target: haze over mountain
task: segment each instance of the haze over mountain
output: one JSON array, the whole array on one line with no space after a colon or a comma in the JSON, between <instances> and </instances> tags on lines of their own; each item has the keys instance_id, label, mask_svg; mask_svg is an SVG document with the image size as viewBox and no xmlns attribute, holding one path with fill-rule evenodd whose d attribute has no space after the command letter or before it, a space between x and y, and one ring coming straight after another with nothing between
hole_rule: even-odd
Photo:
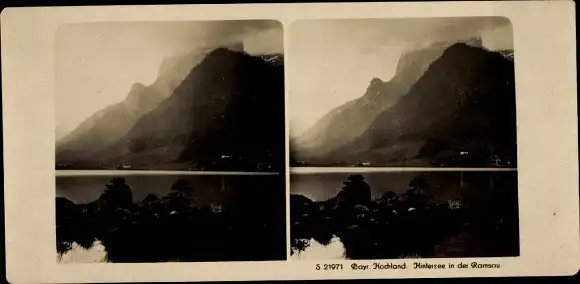
<instances>
[{"instance_id":1,"label":"haze over mountain","mask_svg":"<svg viewBox=\"0 0 580 284\"><path fill-rule=\"evenodd\" d=\"M80 136L76 139L71 138L77 146L73 152L63 144L57 148L57 163L69 165L75 168L92 168L111 167L115 165L129 165L133 168L144 169L190 169L274 171L284 169L284 87L283 56L279 54L252 56L244 52L243 44L236 45L212 50L185 78L165 100L140 103L134 98L143 96L129 95L127 106L137 106L139 113L133 115L137 120L127 133L108 139L115 142L104 147L92 147L97 144L104 145L103 140L90 141L91 135ZM101 111L99 123L93 129L106 128L125 117L127 108ZM88 153L80 153L84 149L99 149Z\"/></svg>"},{"instance_id":2,"label":"haze over mountain","mask_svg":"<svg viewBox=\"0 0 580 284\"><path fill-rule=\"evenodd\" d=\"M493 52L481 47L481 40L470 40L466 43L440 44L408 52L402 56L397 67L397 73L390 82L384 82L374 78L364 96L333 110L302 136L291 142L291 157L296 165L354 165L363 161L373 165L423 166L432 165L451 166L466 165L491 166L490 156L500 158L502 165L515 165L516 149L515 94L514 84L513 51ZM455 157L460 153L470 153L465 157Z\"/></svg>"},{"instance_id":3,"label":"haze over mountain","mask_svg":"<svg viewBox=\"0 0 580 284\"><path fill-rule=\"evenodd\" d=\"M56 33L55 76L55 116L57 139L69 134L84 121L99 111L107 107L124 101L135 82L150 87L160 76L160 67L173 58L178 61L180 57L191 55L197 51L202 52L207 49L243 42L246 52L253 55L277 53L283 53L282 27L280 23L270 20L234 20L230 21L173 21L76 23L60 26ZM188 72L195 65L188 65ZM185 78L186 73L182 73L181 79Z\"/></svg>"},{"instance_id":4,"label":"haze over mountain","mask_svg":"<svg viewBox=\"0 0 580 284\"><path fill-rule=\"evenodd\" d=\"M422 76L432 62L439 57L450 43L444 42L439 42L421 49L412 49L402 54L399 60L394 77L390 81L385 82L378 78L373 78L364 95L333 110L326 115L311 128L298 138L292 140L291 145L301 152L315 151L318 156L326 154L350 142L365 131L380 113L394 105L402 95L406 94L417 80ZM461 41L471 45L481 46L481 38L471 38Z\"/></svg>"},{"instance_id":5,"label":"haze over mountain","mask_svg":"<svg viewBox=\"0 0 580 284\"><path fill-rule=\"evenodd\" d=\"M284 136L284 64L281 27L276 21L213 21L209 22L190 22L75 25L60 31L62 48L71 52L59 55L63 62L60 66L57 93L62 95L57 101L57 134L63 138L56 142L56 168L79 169L128 168L138 169L245 170L273 171L283 166ZM63 134L79 113L74 107L74 100L81 96L97 105L120 95L120 85L131 86L125 92L124 98L95 112L83 121L67 135ZM79 36L93 42L99 35L104 42L104 51L96 50L87 55L99 54L99 58L111 66L103 69L103 64L94 58L89 58L91 65L75 61L72 55L87 53L91 47L82 42ZM138 79L131 82L129 78L143 78L156 58L164 53L177 54L164 57L156 71L157 77L149 83ZM92 90L98 79L113 78L119 76L118 83L100 84L96 95ZM134 64L124 71L117 71L112 67L123 66L128 62ZM80 77L75 81L74 71L93 75ZM110 60L122 55L131 58L126 62L120 58L116 61ZM76 94L71 96L72 86L76 86ZM78 110L87 109L85 104L79 105ZM105 40L118 39L114 44Z\"/></svg>"},{"instance_id":6,"label":"haze over mountain","mask_svg":"<svg viewBox=\"0 0 580 284\"><path fill-rule=\"evenodd\" d=\"M509 20L499 17L469 17L467 18L416 18L358 19L310 20L296 21L289 30L288 55L287 70L289 83L287 87L287 107L291 139L299 137L332 110L362 96L373 78L378 78L385 82L393 80L402 55L411 51L424 49L437 42L452 43L474 37L480 37L484 47L490 50L513 49L512 30Z\"/></svg>"},{"instance_id":7,"label":"haze over mountain","mask_svg":"<svg viewBox=\"0 0 580 284\"><path fill-rule=\"evenodd\" d=\"M146 86L141 83L134 83L125 100L102 109L85 120L68 135L57 141L57 155L63 164L72 159L85 159L109 146L126 133L133 127L137 120L158 106L160 102L169 97L175 88L181 83L188 73L203 57L203 51L197 50L186 55L165 59L160 67L159 76L153 84Z\"/></svg>"}]
</instances>

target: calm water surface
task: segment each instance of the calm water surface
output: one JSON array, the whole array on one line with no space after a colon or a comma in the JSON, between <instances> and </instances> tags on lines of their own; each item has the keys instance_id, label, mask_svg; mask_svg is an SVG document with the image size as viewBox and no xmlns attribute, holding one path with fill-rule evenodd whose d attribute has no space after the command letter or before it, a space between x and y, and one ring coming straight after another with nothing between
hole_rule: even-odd
<instances>
[{"instance_id":1,"label":"calm water surface","mask_svg":"<svg viewBox=\"0 0 580 284\"><path fill-rule=\"evenodd\" d=\"M324 171L316 173L310 172L295 172L290 174L290 190L292 194L299 194L309 198L314 201L323 201L336 196L349 176L353 174L361 174L369 185L371 189L372 198L378 198L388 191L392 191L398 194L404 193L409 187L409 183L415 178L421 176L425 177L431 188L434 196L439 199L460 198L465 194L484 192L491 190L499 189L499 186L508 187L510 191L517 191L517 171L512 170L492 171L389 171L359 171L353 172L351 168L350 172L339 171L335 172Z\"/></svg>"},{"instance_id":2,"label":"calm water surface","mask_svg":"<svg viewBox=\"0 0 580 284\"><path fill-rule=\"evenodd\" d=\"M150 194L160 197L166 196L170 191L171 186L179 179L184 179L193 187L195 199L201 203L223 203L244 192L265 190L285 193L283 175L276 173L247 173L225 172L179 172L157 171L57 171L56 178L56 196L67 198L77 204L91 202L99 198L109 181L115 177L123 177L132 189L134 203L140 201Z\"/></svg>"}]
</instances>

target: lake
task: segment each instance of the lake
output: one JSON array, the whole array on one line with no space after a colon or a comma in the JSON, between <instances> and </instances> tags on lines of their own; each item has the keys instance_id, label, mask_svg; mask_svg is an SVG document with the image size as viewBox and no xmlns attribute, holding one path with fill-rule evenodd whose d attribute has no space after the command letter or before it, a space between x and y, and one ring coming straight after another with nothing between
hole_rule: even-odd
<instances>
[{"instance_id":1,"label":"lake","mask_svg":"<svg viewBox=\"0 0 580 284\"><path fill-rule=\"evenodd\" d=\"M196 200L203 204L227 202L243 191L254 195L257 190L279 191L280 195L285 193L284 175L278 173L228 172L191 172L169 171L56 171L56 196L66 198L78 204L91 202L99 198L109 181L115 177L123 177L132 189L134 203L144 199L147 195L152 194L158 197L166 196L170 191L171 186L179 179L184 179L193 187Z\"/></svg>"},{"instance_id":2,"label":"lake","mask_svg":"<svg viewBox=\"0 0 580 284\"><path fill-rule=\"evenodd\" d=\"M392 191L398 194L404 193L409 187L409 183L416 177L423 176L429 183L436 198L444 199L451 198L459 198L467 191L478 192L485 191L492 187L497 187L505 183L510 183L511 191L517 191L517 169L498 168L488 169L480 169L476 168L466 169L434 168L346 168L293 168L290 174L290 190L292 194L300 194L314 201L323 201L333 197L341 190L342 183L347 180L349 175L356 174L361 174L370 186L372 198L378 198L388 191Z\"/></svg>"},{"instance_id":3,"label":"lake","mask_svg":"<svg viewBox=\"0 0 580 284\"><path fill-rule=\"evenodd\" d=\"M410 188L411 181L418 177L424 178L428 186L427 192L438 204L449 204L459 221L455 222L453 218L440 218L423 223L420 219L391 217L405 225L394 229L390 228L389 222L377 221L392 210L381 211L381 203L373 203L373 213L368 217L368 213L356 215L356 219L341 219L343 215L336 215L327 211L300 213L291 217L291 231L297 232L295 238L311 244L301 251L301 245L292 248L294 253L290 259L296 260L317 259L373 259L407 257L407 253L412 256L419 252L423 253L423 257L468 257L511 256L519 254L518 208L518 169L508 168L476 168L460 169L438 168L293 168L290 173L290 193L304 196L315 202L327 200L336 196L342 190L343 184L352 174L360 174L369 186L372 199L377 199L390 190L400 196ZM324 245L310 236L323 236L329 232L335 234L328 245ZM386 235L399 240L392 246L381 243ZM313 210L295 203L297 210ZM394 248L404 247L401 252L393 255ZM414 240L413 236L421 236L424 240ZM422 243L428 243L425 247L417 245ZM410 209L403 208L406 215ZM413 239L406 243L409 238Z\"/></svg>"},{"instance_id":4,"label":"lake","mask_svg":"<svg viewBox=\"0 0 580 284\"><path fill-rule=\"evenodd\" d=\"M59 263L102 262L105 254L108 261L117 262L213 261L252 261L281 260L286 258L286 204L285 175L276 173L192 172L83 171L59 171L56 175L56 197L64 197L81 207L77 207L62 199L57 199L56 208L57 244L60 254L58 259ZM119 198L98 203L98 207L81 205L97 200L113 178L123 178L131 190L133 202L136 206L119 203ZM159 198L168 196L172 187L179 180L185 180L188 187L192 188L192 192L182 199L179 195L166 199L142 202L150 193ZM258 245L248 245L256 240Z\"/></svg>"}]
</instances>

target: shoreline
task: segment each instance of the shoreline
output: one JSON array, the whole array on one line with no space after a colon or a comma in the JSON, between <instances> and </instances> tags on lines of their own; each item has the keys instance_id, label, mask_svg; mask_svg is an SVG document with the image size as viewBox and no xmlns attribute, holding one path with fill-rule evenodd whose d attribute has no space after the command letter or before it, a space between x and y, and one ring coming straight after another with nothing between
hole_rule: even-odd
<instances>
[{"instance_id":1,"label":"shoreline","mask_svg":"<svg viewBox=\"0 0 580 284\"><path fill-rule=\"evenodd\" d=\"M181 171L173 170L175 171L153 170L55 170L55 177L66 177L89 176L102 176L121 175L125 176L136 175L173 175L177 176L194 175L243 175L268 176L280 175L282 172L254 172L232 171Z\"/></svg>"},{"instance_id":2,"label":"shoreline","mask_svg":"<svg viewBox=\"0 0 580 284\"><path fill-rule=\"evenodd\" d=\"M493 168L481 168L469 167L465 168L447 167L291 167L288 173L295 174L309 174L332 173L369 173L378 172L376 173L385 172L505 172L518 171L518 168L503 168L499 167Z\"/></svg>"}]
</instances>

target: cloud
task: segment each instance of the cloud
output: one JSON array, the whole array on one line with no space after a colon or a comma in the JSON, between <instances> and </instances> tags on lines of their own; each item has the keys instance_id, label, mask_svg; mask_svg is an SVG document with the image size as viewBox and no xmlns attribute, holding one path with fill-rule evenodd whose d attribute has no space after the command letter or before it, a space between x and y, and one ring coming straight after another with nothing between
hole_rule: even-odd
<instances>
[{"instance_id":1,"label":"cloud","mask_svg":"<svg viewBox=\"0 0 580 284\"><path fill-rule=\"evenodd\" d=\"M89 116L109 105L124 100L132 85L137 82L149 85L157 78L160 66L165 59L226 45L236 42L243 42L254 52L282 52L282 27L278 22L270 20L236 20L228 21L108 22L92 23L78 23L61 26L56 33L56 63L55 67L56 77L56 104L57 110L56 121L59 137L68 133Z\"/></svg>"},{"instance_id":2,"label":"cloud","mask_svg":"<svg viewBox=\"0 0 580 284\"><path fill-rule=\"evenodd\" d=\"M101 23L93 23L71 24L60 27L57 32L57 44L65 43L69 45L82 40L92 40L96 42L108 43L113 42L120 47L135 48L136 44L146 48L154 52L159 50L166 56L189 52L200 47L207 47L223 45L244 41L247 37L270 31L279 31L280 36L282 27L279 22L271 20L239 20L219 21L214 21L153 22L140 22L118 23L113 22ZM283 38L269 40L281 42Z\"/></svg>"},{"instance_id":3,"label":"cloud","mask_svg":"<svg viewBox=\"0 0 580 284\"><path fill-rule=\"evenodd\" d=\"M336 45L343 44L355 44L367 46L367 49L383 45L396 46L410 46L425 45L437 41L445 41L477 36L498 28L507 27L511 30L511 25L508 19L500 17L470 17L468 18L417 18L387 19L309 20L297 21L291 26L291 30L301 34L308 33L313 37L322 37L331 42L336 41ZM497 36L512 36L503 34Z\"/></svg>"},{"instance_id":4,"label":"cloud","mask_svg":"<svg viewBox=\"0 0 580 284\"><path fill-rule=\"evenodd\" d=\"M292 136L302 133L332 109L361 96L372 78L378 77L386 81L394 75L401 53L407 50L427 46L435 42L451 42L481 36L484 47L496 50L500 49L513 48L511 24L508 19L497 17L470 17L468 18L420 18L301 20L292 23L289 28L289 44L287 70L290 83L288 87L288 109Z\"/></svg>"},{"instance_id":5,"label":"cloud","mask_svg":"<svg viewBox=\"0 0 580 284\"><path fill-rule=\"evenodd\" d=\"M282 26L279 22L271 20L233 20L231 21L224 21L206 22L206 28L204 32L204 40L208 45L217 44L215 45L228 44L235 42L241 42L260 34L270 34L281 35ZM275 41L281 42L282 38L281 37Z\"/></svg>"},{"instance_id":6,"label":"cloud","mask_svg":"<svg viewBox=\"0 0 580 284\"><path fill-rule=\"evenodd\" d=\"M246 52L254 54L265 53L283 53L283 41L282 26L278 21L260 20L256 20L252 21L222 21L211 28L209 32L214 39L221 44L228 44L240 42L243 42L245 47Z\"/></svg>"}]
</instances>

